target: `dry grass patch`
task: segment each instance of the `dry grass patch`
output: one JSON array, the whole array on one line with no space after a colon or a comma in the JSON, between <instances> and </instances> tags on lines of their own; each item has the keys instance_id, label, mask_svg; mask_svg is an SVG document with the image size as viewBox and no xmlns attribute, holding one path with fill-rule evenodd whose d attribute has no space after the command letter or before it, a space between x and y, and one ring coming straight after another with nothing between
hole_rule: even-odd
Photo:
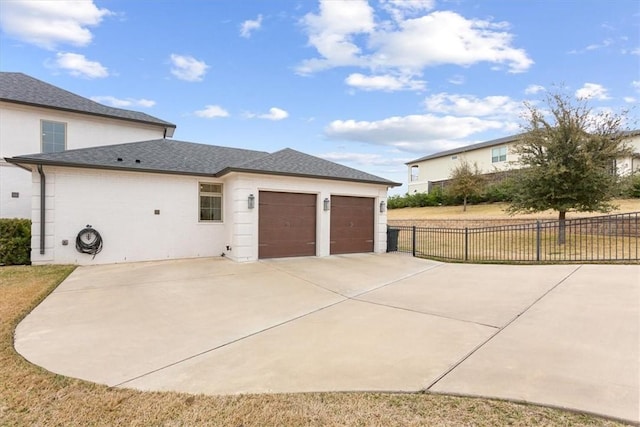
<instances>
[{"instance_id":1,"label":"dry grass patch","mask_svg":"<svg viewBox=\"0 0 640 427\"><path fill-rule=\"evenodd\" d=\"M462 211L462 206L445 206L413 208L392 209L388 210L388 220L448 219L458 220L469 219L507 219L511 218L530 219L534 221L537 219L558 219L558 213L554 211L548 211L531 214L520 214L511 216L504 211L509 204L503 203L495 203L491 204L468 205L466 213ZM640 211L640 199L621 199L613 202L619 207L610 213L613 214L635 212ZM567 219L605 215L601 213L572 212L567 214Z\"/></svg>"},{"instance_id":2,"label":"dry grass patch","mask_svg":"<svg viewBox=\"0 0 640 427\"><path fill-rule=\"evenodd\" d=\"M547 408L500 401L425 394L347 393L321 393L266 395L216 396L191 395L176 393L142 392L126 389L115 389L53 374L29 363L16 353L13 347L13 335L16 324L59 284L74 268L66 266L47 266L43 267L0 267L0 426L186 426L197 425L260 426L277 425L422 426L426 425L455 426L511 425L516 426L546 425L579 426L588 425L609 426L624 425L609 420Z\"/></svg>"}]
</instances>

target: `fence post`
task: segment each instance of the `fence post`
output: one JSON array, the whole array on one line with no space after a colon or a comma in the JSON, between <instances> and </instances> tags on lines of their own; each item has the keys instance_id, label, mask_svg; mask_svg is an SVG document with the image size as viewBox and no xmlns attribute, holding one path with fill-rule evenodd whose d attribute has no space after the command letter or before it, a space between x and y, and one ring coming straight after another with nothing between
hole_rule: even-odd
<instances>
[{"instance_id":1,"label":"fence post","mask_svg":"<svg viewBox=\"0 0 640 427\"><path fill-rule=\"evenodd\" d=\"M464 260L467 261L468 261L468 227L465 227L464 232L465 232L464 243Z\"/></svg>"},{"instance_id":2,"label":"fence post","mask_svg":"<svg viewBox=\"0 0 640 427\"><path fill-rule=\"evenodd\" d=\"M416 226L412 226L412 256L415 257L416 255Z\"/></svg>"},{"instance_id":3,"label":"fence post","mask_svg":"<svg viewBox=\"0 0 640 427\"><path fill-rule=\"evenodd\" d=\"M541 254L541 224L540 220L537 220L536 223L536 261L540 262Z\"/></svg>"}]
</instances>

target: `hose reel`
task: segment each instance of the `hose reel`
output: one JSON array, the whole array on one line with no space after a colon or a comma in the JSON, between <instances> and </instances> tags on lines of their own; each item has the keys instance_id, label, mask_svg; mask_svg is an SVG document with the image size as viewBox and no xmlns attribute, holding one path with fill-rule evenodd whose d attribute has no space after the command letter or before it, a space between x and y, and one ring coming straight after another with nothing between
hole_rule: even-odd
<instances>
[{"instance_id":1,"label":"hose reel","mask_svg":"<svg viewBox=\"0 0 640 427\"><path fill-rule=\"evenodd\" d=\"M93 259L101 251L103 246L103 242L102 238L100 234L97 230L93 229L91 225L87 225L86 228L82 229L78 234L76 240L76 248L78 252L93 255Z\"/></svg>"}]
</instances>

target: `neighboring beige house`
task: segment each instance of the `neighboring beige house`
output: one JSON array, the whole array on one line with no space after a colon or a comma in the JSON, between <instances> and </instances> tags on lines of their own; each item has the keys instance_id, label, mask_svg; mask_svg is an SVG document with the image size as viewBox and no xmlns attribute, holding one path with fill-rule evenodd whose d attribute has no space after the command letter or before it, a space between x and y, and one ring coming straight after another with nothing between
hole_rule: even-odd
<instances>
[{"instance_id":1,"label":"neighboring beige house","mask_svg":"<svg viewBox=\"0 0 640 427\"><path fill-rule=\"evenodd\" d=\"M518 134L432 154L406 163L408 167L408 193L428 192L450 179L453 168L458 165L460 161L465 160L471 164L476 164L483 173L490 173L501 172L518 167L518 157L513 151L513 147L521 134ZM634 149L635 155L628 158L616 160L616 165L619 175L625 175L640 170L640 130L627 132L629 145Z\"/></svg>"},{"instance_id":2,"label":"neighboring beige house","mask_svg":"<svg viewBox=\"0 0 640 427\"><path fill-rule=\"evenodd\" d=\"M31 196L32 180L31 173L6 162L3 158L28 153L49 153L81 148L168 137L172 138L176 125L140 112L108 107L21 73L0 72L0 218L10 218L15 217L30 218L32 205Z\"/></svg>"}]
</instances>

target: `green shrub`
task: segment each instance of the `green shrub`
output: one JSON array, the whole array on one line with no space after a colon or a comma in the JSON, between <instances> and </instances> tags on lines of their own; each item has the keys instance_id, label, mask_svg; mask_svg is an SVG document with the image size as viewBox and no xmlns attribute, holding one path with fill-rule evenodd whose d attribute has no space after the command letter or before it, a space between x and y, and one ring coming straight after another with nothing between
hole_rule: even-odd
<instances>
[{"instance_id":1,"label":"green shrub","mask_svg":"<svg viewBox=\"0 0 640 427\"><path fill-rule=\"evenodd\" d=\"M25 219L11 218L13 219L0 219L0 265L30 265L31 237L31 220Z\"/></svg>"},{"instance_id":2,"label":"green shrub","mask_svg":"<svg viewBox=\"0 0 640 427\"><path fill-rule=\"evenodd\" d=\"M493 202L507 202L511 200L513 195L514 189L514 184L513 179L507 178L500 181L490 184L486 187L485 192L483 196L483 201L492 203Z\"/></svg>"},{"instance_id":3,"label":"green shrub","mask_svg":"<svg viewBox=\"0 0 640 427\"><path fill-rule=\"evenodd\" d=\"M390 196L387 200L387 205L388 209L396 209L408 207L415 207L438 206L443 204L444 194L442 188L436 187L429 193L423 192L410 194L406 194L403 196L398 195Z\"/></svg>"},{"instance_id":4,"label":"green shrub","mask_svg":"<svg viewBox=\"0 0 640 427\"><path fill-rule=\"evenodd\" d=\"M620 186L620 196L625 197L636 198L640 198L640 171L633 174L625 177L621 179Z\"/></svg>"},{"instance_id":5,"label":"green shrub","mask_svg":"<svg viewBox=\"0 0 640 427\"><path fill-rule=\"evenodd\" d=\"M405 196L395 195L391 196L389 196L387 200L387 205L388 209L396 209L403 208L407 207L407 201Z\"/></svg>"}]
</instances>

